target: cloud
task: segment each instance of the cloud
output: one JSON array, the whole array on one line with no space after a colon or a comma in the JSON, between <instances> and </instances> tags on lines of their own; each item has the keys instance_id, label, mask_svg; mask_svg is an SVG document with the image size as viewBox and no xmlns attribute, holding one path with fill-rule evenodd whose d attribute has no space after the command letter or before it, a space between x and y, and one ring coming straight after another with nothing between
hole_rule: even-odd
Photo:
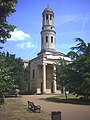
<instances>
[{"instance_id":1,"label":"cloud","mask_svg":"<svg viewBox=\"0 0 90 120\"><path fill-rule=\"evenodd\" d=\"M62 23L73 22L74 22L78 21L83 20L83 16L79 15L65 15L67 16L62 16Z\"/></svg>"},{"instance_id":2,"label":"cloud","mask_svg":"<svg viewBox=\"0 0 90 120\"><path fill-rule=\"evenodd\" d=\"M85 15L79 14L73 14L69 15L63 15L59 16L56 22L57 24L60 23L60 25L65 24L69 22L74 22L83 21L85 19ZM88 17L87 18L88 20Z\"/></svg>"},{"instance_id":3,"label":"cloud","mask_svg":"<svg viewBox=\"0 0 90 120\"><path fill-rule=\"evenodd\" d=\"M28 42L23 42L16 45L17 47L22 49L29 48L34 48L36 46L30 42L32 41L26 41Z\"/></svg>"},{"instance_id":4,"label":"cloud","mask_svg":"<svg viewBox=\"0 0 90 120\"><path fill-rule=\"evenodd\" d=\"M14 32L9 33L11 34L11 38L7 40L14 41L24 41L25 39L25 41L29 39L30 39L30 35L26 33L21 30L19 30L15 29Z\"/></svg>"},{"instance_id":5,"label":"cloud","mask_svg":"<svg viewBox=\"0 0 90 120\"><path fill-rule=\"evenodd\" d=\"M87 19L88 21L88 16L84 16L84 18L82 22L82 25L81 32L83 32L86 25Z\"/></svg>"},{"instance_id":6,"label":"cloud","mask_svg":"<svg viewBox=\"0 0 90 120\"><path fill-rule=\"evenodd\" d=\"M11 34L11 38L7 40L12 41L14 41L16 43L14 44L17 48L22 49L34 48L35 50L36 46L36 41L33 40L33 43L30 41L31 39L30 35L26 33L21 30L15 29L14 32L9 33ZM35 37L35 36L34 35L34 37Z\"/></svg>"}]
</instances>

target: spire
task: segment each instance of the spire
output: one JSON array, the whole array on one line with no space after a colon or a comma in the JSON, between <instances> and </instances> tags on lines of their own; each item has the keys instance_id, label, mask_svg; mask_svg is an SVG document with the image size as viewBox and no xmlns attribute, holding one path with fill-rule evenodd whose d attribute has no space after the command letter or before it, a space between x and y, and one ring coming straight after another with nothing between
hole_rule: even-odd
<instances>
[{"instance_id":1,"label":"spire","mask_svg":"<svg viewBox=\"0 0 90 120\"><path fill-rule=\"evenodd\" d=\"M49 4L47 4L47 8L49 8Z\"/></svg>"}]
</instances>

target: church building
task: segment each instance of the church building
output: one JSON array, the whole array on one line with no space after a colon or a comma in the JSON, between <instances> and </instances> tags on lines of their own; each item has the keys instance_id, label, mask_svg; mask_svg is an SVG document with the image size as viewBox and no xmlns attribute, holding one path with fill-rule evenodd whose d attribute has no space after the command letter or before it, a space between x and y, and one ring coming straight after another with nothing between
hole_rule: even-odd
<instances>
[{"instance_id":1,"label":"church building","mask_svg":"<svg viewBox=\"0 0 90 120\"><path fill-rule=\"evenodd\" d=\"M55 73L54 72L55 68L54 64L60 59L63 59L67 61L71 61L71 59L65 56L63 53L56 51L56 35L54 23L54 13L50 7L46 7L48 8L45 8L42 14L42 22L41 39L41 50L37 55L37 57L31 60L30 61L30 89L30 93L35 94L42 94L55 93L59 93L61 92L59 88L57 83L56 82L54 77L53 77Z\"/></svg>"}]
</instances>

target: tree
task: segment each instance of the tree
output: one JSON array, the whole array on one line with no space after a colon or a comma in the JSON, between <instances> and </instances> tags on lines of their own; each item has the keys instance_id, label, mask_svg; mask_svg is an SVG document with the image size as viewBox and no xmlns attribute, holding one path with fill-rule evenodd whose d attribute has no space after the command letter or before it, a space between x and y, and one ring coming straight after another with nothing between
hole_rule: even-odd
<instances>
[{"instance_id":1,"label":"tree","mask_svg":"<svg viewBox=\"0 0 90 120\"><path fill-rule=\"evenodd\" d=\"M24 80L25 84L24 82L24 89L26 87L27 88L27 92L30 93L30 69L29 65L25 68L24 69Z\"/></svg>"},{"instance_id":2,"label":"tree","mask_svg":"<svg viewBox=\"0 0 90 120\"><path fill-rule=\"evenodd\" d=\"M23 60L21 58L17 58L13 61L15 62L13 70L14 74L15 82L16 85L18 85L18 89L22 90L26 88L26 83L24 75L24 69L25 71Z\"/></svg>"},{"instance_id":3,"label":"tree","mask_svg":"<svg viewBox=\"0 0 90 120\"><path fill-rule=\"evenodd\" d=\"M77 93L77 95L84 95L86 97L90 96L90 43L87 43L87 44L80 38L76 38L76 40L75 38L76 42L80 42L75 46L77 47L73 47L71 48L73 53L74 49L76 52L75 51L76 55L76 59L74 59L74 63L73 61L72 65L74 69L79 75L79 80L77 76L76 80L80 82L80 84L76 89L75 93ZM78 83L77 81L76 83Z\"/></svg>"},{"instance_id":4,"label":"tree","mask_svg":"<svg viewBox=\"0 0 90 120\"><path fill-rule=\"evenodd\" d=\"M73 92L78 95L82 95L87 98L90 96L90 43L87 43L87 44L80 38L75 38L76 42L79 42L76 46L71 48L71 51L66 55L69 57L71 57L72 61L71 63L67 64L63 61L64 64L63 65L60 61L59 65L59 67L57 63L58 68L57 66L57 70L56 73L58 76L56 80L62 85L63 85L62 83L64 83L64 86L66 86L69 91ZM57 73L57 71L59 71L58 74Z\"/></svg>"},{"instance_id":5,"label":"tree","mask_svg":"<svg viewBox=\"0 0 90 120\"><path fill-rule=\"evenodd\" d=\"M12 69L13 75L12 75L15 80L14 85L15 83L16 88L20 89L21 90L25 89L27 85L28 84L26 80L27 79L26 76L27 78L26 73L26 68L24 68L24 64L22 59L20 58L15 58L15 55L9 54L7 51L6 58L7 67L14 67Z\"/></svg>"},{"instance_id":6,"label":"tree","mask_svg":"<svg viewBox=\"0 0 90 120\"><path fill-rule=\"evenodd\" d=\"M24 68L24 64L22 59L20 58L15 58L15 55L9 54L9 52L6 53L8 54L2 53L0 53L0 95L6 94L4 95L8 94L8 93L11 89L15 90L13 89L18 89L22 91L23 89L24 91L26 87L28 87L29 71L29 67Z\"/></svg>"},{"instance_id":7,"label":"tree","mask_svg":"<svg viewBox=\"0 0 90 120\"><path fill-rule=\"evenodd\" d=\"M15 5L17 4L17 0L0 0L0 43L5 43L7 39L11 37L10 32L13 31L15 31L13 30L17 27L16 26L9 24L8 23L7 18L15 12ZM1 45L0 48L2 48Z\"/></svg>"},{"instance_id":8,"label":"tree","mask_svg":"<svg viewBox=\"0 0 90 120\"><path fill-rule=\"evenodd\" d=\"M8 66L7 68L7 65L5 55L4 53L0 53L0 95L3 96L1 95L6 95L10 89L12 89L14 86L14 78L12 77L13 73L12 71L12 67Z\"/></svg>"},{"instance_id":9,"label":"tree","mask_svg":"<svg viewBox=\"0 0 90 120\"><path fill-rule=\"evenodd\" d=\"M7 39L11 37L10 32L15 31L13 30L17 27L8 23L7 18L15 12L15 7L17 3L17 0L0 0L0 43L1 44L6 42ZM14 79L12 77L12 73L13 75L12 71L12 67L8 66L7 65L5 61L6 61L5 53L0 53L0 95L2 94L6 94L13 86ZM0 44L0 47L0 49L2 48Z\"/></svg>"},{"instance_id":10,"label":"tree","mask_svg":"<svg viewBox=\"0 0 90 120\"><path fill-rule=\"evenodd\" d=\"M68 65L66 61L64 59L60 59L55 66L56 68L55 72L56 78L57 83L62 86L62 89L65 89L61 91L65 93L65 96L67 100L67 94L66 93L67 87L66 87L68 83L68 73L67 75L68 71L67 66Z\"/></svg>"}]
</instances>

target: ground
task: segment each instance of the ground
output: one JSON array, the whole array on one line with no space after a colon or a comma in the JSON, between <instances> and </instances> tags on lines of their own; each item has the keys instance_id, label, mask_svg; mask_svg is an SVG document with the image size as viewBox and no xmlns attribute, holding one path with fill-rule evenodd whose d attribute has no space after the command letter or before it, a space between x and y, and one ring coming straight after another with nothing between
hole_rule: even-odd
<instances>
[{"instance_id":1,"label":"ground","mask_svg":"<svg viewBox=\"0 0 90 120\"><path fill-rule=\"evenodd\" d=\"M54 97L57 95L24 95L16 98L14 97L9 98L5 98L5 104L3 105L1 105L0 110L0 120L52 120L51 117L51 113L54 111L61 111L61 116L62 120L90 120L90 104L86 105L84 105L64 103L61 102L60 99L61 98L59 94L59 99L57 99ZM28 100L33 102L37 105L40 105L41 107L41 113L33 113L32 111L28 110L27 106L27 102ZM55 98L55 99L49 98L51 97Z\"/></svg>"},{"instance_id":2,"label":"ground","mask_svg":"<svg viewBox=\"0 0 90 120\"><path fill-rule=\"evenodd\" d=\"M36 104L39 105L41 105L42 109L41 108L41 112L44 112L48 114L49 115L50 115L52 111L61 111L61 114L62 120L90 120L90 105L77 105L73 104L59 103L47 101L46 98L48 97L55 96L53 95L26 95L28 96L23 96L20 98L22 102L23 100L24 104L27 104L27 100L32 101Z\"/></svg>"}]
</instances>

